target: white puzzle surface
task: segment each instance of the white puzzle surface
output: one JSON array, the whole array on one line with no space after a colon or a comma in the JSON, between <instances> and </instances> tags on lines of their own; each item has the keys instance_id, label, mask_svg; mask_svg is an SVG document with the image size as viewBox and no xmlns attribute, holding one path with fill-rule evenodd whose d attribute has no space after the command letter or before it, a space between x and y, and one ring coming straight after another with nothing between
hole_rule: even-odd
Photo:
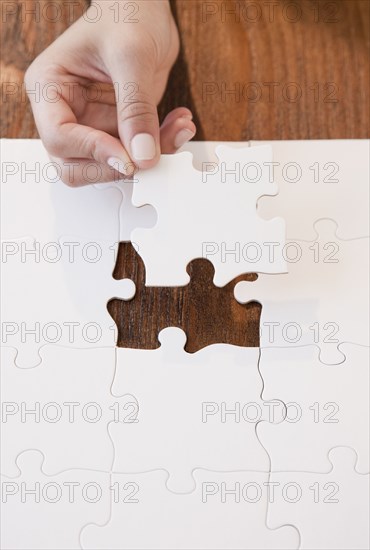
<instances>
[{"instance_id":1,"label":"white puzzle surface","mask_svg":"<svg viewBox=\"0 0 370 550\"><path fill-rule=\"evenodd\" d=\"M370 191L369 187L370 149L369 140L312 140L308 141L281 141L267 142L272 146L274 163L271 167L271 173L279 187L279 193L275 198L263 197L258 203L258 213L265 220L279 216L286 220L287 239L313 240L316 238L314 227L316 220L320 218L329 218L335 220L338 226L337 238L344 239L360 238L370 235L369 220ZM251 146L261 145L265 142L252 142Z\"/></svg>"},{"instance_id":2,"label":"white puzzle surface","mask_svg":"<svg viewBox=\"0 0 370 550\"><path fill-rule=\"evenodd\" d=\"M17 550L102 548L129 549L269 548L309 550L367 548L369 491L368 406L369 347L367 318L369 243L367 216L369 140L250 143L189 143L179 155L163 157L156 170L138 174L134 181L92 185L74 190L61 184L39 140L2 140L1 227L2 314L1 335L1 547ZM119 241L132 239L146 265L149 285L187 284L186 263L202 254L202 242L219 243L206 251L215 268L215 283L221 285L245 270L260 273L256 282L236 286L236 298L242 302L258 299L262 305L260 350L217 344L190 355L183 350L186 334L174 327L161 332L161 347L153 351L116 348L116 328L105 306L113 296L128 300L136 294L133 281L112 279ZM246 261L232 242L269 253ZM248 165L248 189L231 180L240 169ZM293 165L283 168L289 162L300 165L302 179L292 183ZM300 246L303 255L295 262L290 259ZM298 422L290 422L292 413L302 412ZM207 170L209 187L202 179L201 169ZM250 180L261 173L259 183Z\"/></svg>"},{"instance_id":3,"label":"white puzzle surface","mask_svg":"<svg viewBox=\"0 0 370 550\"><path fill-rule=\"evenodd\" d=\"M111 483L116 489L126 487L126 491L121 491L121 498L112 498L112 515L110 521L105 526L87 525L81 532L82 549L126 549L159 548L167 550L184 549L232 550L250 548L263 550L280 548L289 549L297 548L299 541L299 535L295 528L289 525L274 530L266 528L265 521L268 477L268 473L260 472L230 472L224 473L208 470L196 469L194 473L195 488L193 492L182 495L172 493L166 489L167 473L162 469L140 474L113 474ZM155 509L160 509L160 514L153 513Z\"/></svg>"},{"instance_id":4,"label":"white puzzle surface","mask_svg":"<svg viewBox=\"0 0 370 550\"><path fill-rule=\"evenodd\" d=\"M356 450L358 456L357 469L360 473L369 473L369 401L368 397L370 368L369 359L369 348L347 343L339 346L345 357L345 361L339 365L330 366L322 364L319 359L317 346L304 346L293 348L262 348L259 367L265 385L262 396L265 400L279 399L287 405L285 420L272 428L267 422L261 422L258 426L257 433L261 443L268 449L275 471L295 471L300 470L317 472L329 469L328 456L330 449L339 446L348 446Z\"/></svg>"},{"instance_id":5,"label":"white puzzle surface","mask_svg":"<svg viewBox=\"0 0 370 550\"><path fill-rule=\"evenodd\" d=\"M326 471L318 472L288 471L271 473L269 486L271 489L267 520L267 525L273 529L284 524L294 525L298 528L300 535L300 549L305 550L317 549L342 550L353 548L361 550L367 550L369 541L369 474L363 475L356 472L356 454L353 449L342 447L336 447L329 452L329 459L332 464Z\"/></svg>"}]
</instances>

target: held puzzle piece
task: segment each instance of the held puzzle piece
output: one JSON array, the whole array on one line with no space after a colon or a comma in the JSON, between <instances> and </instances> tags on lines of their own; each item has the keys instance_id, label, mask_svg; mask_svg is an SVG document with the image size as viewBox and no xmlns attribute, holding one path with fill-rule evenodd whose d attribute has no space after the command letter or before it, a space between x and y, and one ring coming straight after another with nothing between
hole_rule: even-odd
<instances>
[{"instance_id":1,"label":"held puzzle piece","mask_svg":"<svg viewBox=\"0 0 370 550\"><path fill-rule=\"evenodd\" d=\"M261 442L268 451L275 471L324 471L329 467L328 456L330 449L337 446L347 446L355 448L358 458L357 470L361 473L369 472L369 367L369 348L347 343L340 346L346 358L343 364L331 366L323 365L319 360L317 346L305 346L294 348L262 348L259 366L264 383L263 398L269 401L276 399L283 401L286 405L286 417L279 425L271 427L267 422L261 422L257 427L257 434Z\"/></svg>"},{"instance_id":2,"label":"held puzzle piece","mask_svg":"<svg viewBox=\"0 0 370 550\"><path fill-rule=\"evenodd\" d=\"M329 456L333 468L329 471L317 473L312 472L294 471L275 472L273 459L270 480L270 491L267 521L267 527L274 529L283 524L288 524L297 528L300 534L300 550L320 550L324 549L333 550L367 550L369 543L369 475L361 475L355 471L356 453L352 448L338 447L331 450Z\"/></svg>"},{"instance_id":3,"label":"held puzzle piece","mask_svg":"<svg viewBox=\"0 0 370 550\"><path fill-rule=\"evenodd\" d=\"M233 292L236 282L243 280L253 281L258 277L254 274L247 274L239 277L224 287L217 287L213 284L214 268L210 261L202 258L194 260L186 267L190 277L189 285L182 287L153 287L145 286L145 267L142 260L131 243L120 243L114 277L118 279L133 280L136 289L134 297L130 300L111 300L108 304L108 309L117 326L118 332L117 346L129 348L137 347L154 350L160 346L158 335L161 330L170 326L176 326L183 329L186 334L191 333L192 341L187 340L185 351L195 352L207 345L218 343L224 343L249 347L259 346L260 319L261 307L259 303L239 304L234 298ZM161 315L162 310L166 310L166 316ZM212 322L212 333L208 330Z\"/></svg>"},{"instance_id":4,"label":"held puzzle piece","mask_svg":"<svg viewBox=\"0 0 370 550\"><path fill-rule=\"evenodd\" d=\"M139 405L140 421L132 424L110 423L108 428L115 448L114 471L123 473L148 471L154 469L164 468L170 473L168 488L172 491L182 493L194 490L194 480L191 475L195 468L208 468L221 471L230 471L241 469L269 471L269 459L255 432L256 423L261 420L281 421L285 410L280 402L268 403L261 400L262 382L258 369L258 349L216 344L203 349L194 354L189 354L184 351L186 335L179 329L173 327L163 330L160 334L161 347L156 350L140 350L117 348L116 374L112 389L113 394L117 396L128 393L136 396Z\"/></svg>"},{"instance_id":5,"label":"held puzzle piece","mask_svg":"<svg viewBox=\"0 0 370 550\"><path fill-rule=\"evenodd\" d=\"M223 286L239 275L249 272L278 273L286 272L286 263L281 254L271 255L272 242L280 248L285 244L285 227L283 219L263 220L258 217L256 207L258 199L265 194L275 195L278 190L276 185L270 178L264 163L272 161L271 146L240 149L220 145L216 150L219 162L212 165L212 170L197 171L193 166L191 154L187 152L162 156L157 166L149 171L142 171L136 175L132 200L135 206L150 204L156 208L159 220L153 229L134 229L130 238L137 246L146 268L146 284L150 286L182 286L190 282L185 268L192 259L202 257L210 259L215 267L215 286Z\"/></svg>"},{"instance_id":6,"label":"held puzzle piece","mask_svg":"<svg viewBox=\"0 0 370 550\"><path fill-rule=\"evenodd\" d=\"M298 547L299 535L296 529L289 525L273 530L267 528L265 524L267 509L268 473L243 471L223 473L207 470L198 469L193 473L196 484L194 492L182 495L172 493L166 489L167 472L158 470L140 474L112 474L112 514L109 522L105 526L88 525L81 530L81 544L84 549L130 550L134 548L141 549L171 550L176 549L242 550L293 549Z\"/></svg>"},{"instance_id":7,"label":"held puzzle piece","mask_svg":"<svg viewBox=\"0 0 370 550\"><path fill-rule=\"evenodd\" d=\"M370 140L312 140L308 141L280 141L266 142L273 148L273 163L271 171L279 187L279 194L275 197L262 197L258 204L258 213L264 220L280 216L286 221L287 239L315 240L314 224L318 218L332 218L338 225L338 239L348 239L366 237L370 236L369 225L369 207L370 201L369 192ZM252 146L260 145L264 143L251 141Z\"/></svg>"},{"instance_id":8,"label":"held puzzle piece","mask_svg":"<svg viewBox=\"0 0 370 550\"><path fill-rule=\"evenodd\" d=\"M34 367L40 362L39 349L46 344L56 344L80 348L115 346L115 327L106 308L107 301L113 296L129 299L134 293L134 286L131 280L116 281L111 277L117 250L116 243L97 241L82 241L76 237L63 237L56 243L46 244L35 241L29 238L10 241L2 244L2 285L1 292L2 344L16 348L18 352L16 362L19 367Z\"/></svg>"},{"instance_id":9,"label":"held puzzle piece","mask_svg":"<svg viewBox=\"0 0 370 550\"><path fill-rule=\"evenodd\" d=\"M72 468L109 471L113 463L114 451L107 429L108 423L127 421L137 415L137 403L134 396L125 395L121 398L114 398L110 391L115 369L115 348L105 348L85 350L48 345L41 349L42 363L33 369L19 369L14 364L15 349L2 347L1 390L2 407L1 462L1 473L10 476L17 475L15 460L18 454L30 448L40 450L45 456L44 470L48 475Z\"/></svg>"},{"instance_id":10,"label":"held puzzle piece","mask_svg":"<svg viewBox=\"0 0 370 550\"><path fill-rule=\"evenodd\" d=\"M47 475L43 470L43 454L36 450L29 450L17 456L17 464L21 473L16 477L1 476L2 502L1 509L1 548L12 550L47 550L54 549L63 550L80 548L80 531L88 523L95 522L103 526L110 518L110 474L92 469L88 470L71 469L52 476Z\"/></svg>"},{"instance_id":11,"label":"held puzzle piece","mask_svg":"<svg viewBox=\"0 0 370 550\"><path fill-rule=\"evenodd\" d=\"M342 241L336 238L335 233L336 224L331 220L320 220L315 224L319 237L315 242L297 241L289 241L284 248L286 256L290 258L288 274L259 275L258 280L251 285L244 282L238 283L235 288L235 297L242 304L254 299L262 303L261 324L261 347L280 347L315 344L320 346L320 360L327 364L336 364L344 361L344 355L337 349L340 342L350 342L362 345L369 345L369 320L368 316L369 304L369 238Z\"/></svg>"}]
</instances>

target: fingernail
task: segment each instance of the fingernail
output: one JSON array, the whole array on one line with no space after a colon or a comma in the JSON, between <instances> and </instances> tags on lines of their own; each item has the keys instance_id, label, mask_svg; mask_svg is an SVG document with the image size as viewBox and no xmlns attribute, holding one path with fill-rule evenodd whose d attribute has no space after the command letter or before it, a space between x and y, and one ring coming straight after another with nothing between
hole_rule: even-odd
<instances>
[{"instance_id":1,"label":"fingernail","mask_svg":"<svg viewBox=\"0 0 370 550\"><path fill-rule=\"evenodd\" d=\"M153 136L147 133L143 133L135 135L131 142L131 150L132 158L136 160L152 160L156 155L156 145Z\"/></svg>"},{"instance_id":2,"label":"fingernail","mask_svg":"<svg viewBox=\"0 0 370 550\"><path fill-rule=\"evenodd\" d=\"M181 115L180 119L181 118L183 118L187 120L193 120L193 116L190 112L189 114L185 114Z\"/></svg>"},{"instance_id":3,"label":"fingernail","mask_svg":"<svg viewBox=\"0 0 370 550\"><path fill-rule=\"evenodd\" d=\"M135 165L131 162L127 162L125 163L120 159L116 157L112 157L108 158L107 163L110 167L124 175L128 176L132 176L135 171Z\"/></svg>"},{"instance_id":4,"label":"fingernail","mask_svg":"<svg viewBox=\"0 0 370 550\"><path fill-rule=\"evenodd\" d=\"M188 129L184 128L184 129L180 130L175 137L174 142L174 144L175 148L179 148L182 146L194 137L195 134L196 133Z\"/></svg>"}]
</instances>

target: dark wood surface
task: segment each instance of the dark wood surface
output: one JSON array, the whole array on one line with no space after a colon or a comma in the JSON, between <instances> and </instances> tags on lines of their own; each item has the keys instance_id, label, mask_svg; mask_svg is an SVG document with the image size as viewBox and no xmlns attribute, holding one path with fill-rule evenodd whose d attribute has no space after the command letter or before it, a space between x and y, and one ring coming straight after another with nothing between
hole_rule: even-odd
<instances>
[{"instance_id":1,"label":"dark wood surface","mask_svg":"<svg viewBox=\"0 0 370 550\"><path fill-rule=\"evenodd\" d=\"M161 118L169 109L183 104L193 110L198 130L196 140L242 140L369 138L369 0L294 0L255 1L245 0L172 0L172 7L180 30L182 45L180 56L172 71L166 93L159 107ZM1 136L11 138L38 138L29 104L22 90L23 75L30 62L72 22L67 0L16 0L9 2L0 1L2 15L1 60L2 101L1 110ZM181 299L172 304L167 291L157 294L155 305L142 294L136 298L134 326L142 317L142 329L126 339L132 338L132 345L145 348L152 347L158 326L165 326L169 309L186 323L189 351L227 334L223 326L225 315L229 317L228 330L236 332L237 343L257 345L260 308L257 304L248 307L248 319L240 315L240 309L230 295L222 301L215 293L211 309L212 317L201 335L198 330L199 324L194 315L194 302L184 288ZM115 276L134 268L134 260L121 245ZM60 15L54 23L42 16L45 5L57 2L61 5ZM114 315L120 325L120 344L123 332L129 330L117 303ZM73 14L76 19L86 7L87 0L74 0ZM33 8L38 4L42 17L26 16L24 10ZM210 292L204 292L204 302L197 296L197 307L205 307L210 298ZM17 4L14 15L4 13L4 5ZM208 275L206 270L196 276L203 284ZM240 329L245 322L248 327L248 336ZM142 289L143 279L137 283Z\"/></svg>"}]
</instances>

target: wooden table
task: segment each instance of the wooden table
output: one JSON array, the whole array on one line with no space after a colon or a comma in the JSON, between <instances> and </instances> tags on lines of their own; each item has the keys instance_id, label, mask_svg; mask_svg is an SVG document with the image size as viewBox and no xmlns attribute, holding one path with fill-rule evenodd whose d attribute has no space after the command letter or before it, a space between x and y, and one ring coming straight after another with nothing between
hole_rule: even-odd
<instances>
[{"instance_id":1,"label":"wooden table","mask_svg":"<svg viewBox=\"0 0 370 550\"><path fill-rule=\"evenodd\" d=\"M198 129L197 140L245 140L369 138L369 0L215 0L172 0L172 6L182 37L182 50L170 78L167 91L159 107L161 118L171 108L184 104L192 109ZM11 138L38 138L29 104L21 90L24 71L33 59L71 23L71 12L76 19L86 7L87 0L74 0L72 13L67 0L1 0L2 18L2 61L1 65L2 95L1 136ZM221 335L226 340L232 337L241 345L258 345L259 304L248 306L248 335L245 328L245 318L227 286L222 300L217 293L217 303L206 303L197 303L197 308L208 307L213 314L206 328L200 335L196 317L188 311L193 299L187 292L169 298L167 290L155 296L155 307L139 292L129 318L123 316L119 303L109 304L120 328L119 346L127 343L144 348L153 347L158 323L166 325L169 308L186 327L189 352ZM121 246L115 273L117 277L137 271L134 256ZM47 9L47 3L61 4L60 14L55 22L25 14L39 4L40 11ZM206 271L198 274L199 284L205 284ZM12 4L12 14L4 14L6 4ZM141 330L132 332L132 328L141 326ZM227 311L228 324L223 323Z\"/></svg>"}]
</instances>

